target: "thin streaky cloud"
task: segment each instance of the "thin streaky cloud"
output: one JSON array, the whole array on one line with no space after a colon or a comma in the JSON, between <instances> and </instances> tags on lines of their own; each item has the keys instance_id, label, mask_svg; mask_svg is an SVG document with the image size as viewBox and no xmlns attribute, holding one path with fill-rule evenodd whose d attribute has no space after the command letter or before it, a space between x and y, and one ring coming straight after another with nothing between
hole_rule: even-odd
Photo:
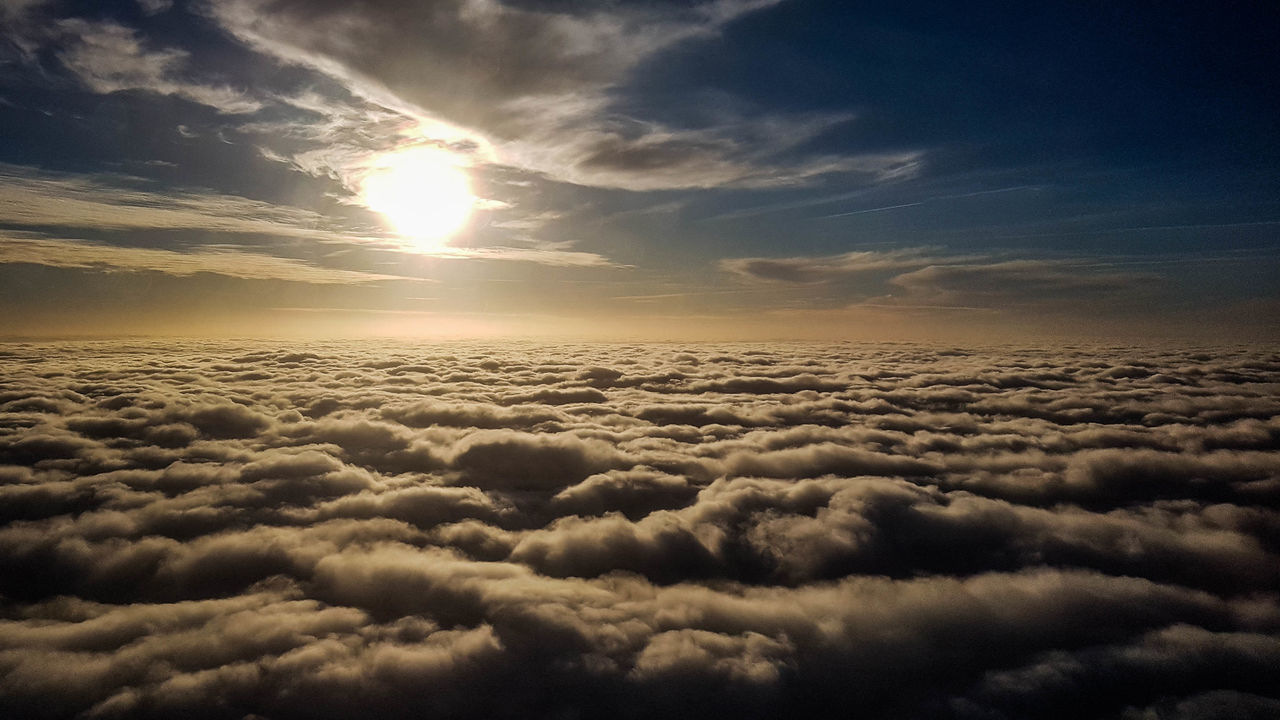
<instances>
[{"instance_id":1,"label":"thin streaky cloud","mask_svg":"<svg viewBox=\"0 0 1280 720\"><path fill-rule=\"evenodd\" d=\"M812 219L828 219L882 212L905 208L921 206L929 201L919 201L915 202L871 208L835 214L819 216Z\"/></svg>"},{"instance_id":2,"label":"thin streaky cloud","mask_svg":"<svg viewBox=\"0 0 1280 720\"><path fill-rule=\"evenodd\" d=\"M1038 190L1042 186L1032 185L1021 185L1003 188L965 193L961 193L937 196L928 198L915 202L864 209L815 217L814 220L830 219L874 213L919 206L935 202L955 199L959 199L1028 190Z\"/></svg>"},{"instance_id":3,"label":"thin streaky cloud","mask_svg":"<svg viewBox=\"0 0 1280 720\"><path fill-rule=\"evenodd\" d=\"M895 310L928 310L951 311L964 311L988 313L996 313L1000 310L988 307L934 304L918 304L902 303L898 304L881 302L862 302L849 306L849 309L860 309L865 308Z\"/></svg>"},{"instance_id":4,"label":"thin streaky cloud","mask_svg":"<svg viewBox=\"0 0 1280 720\"><path fill-rule=\"evenodd\" d=\"M1280 247L1261 247L1230 250L1212 254L1196 255L1185 257L1159 256L1148 258L1137 256L1124 256L1112 258L1097 262L1078 261L1072 264L1078 267L1095 267L1137 265L1178 265L1204 263L1230 263L1268 261L1276 261L1280 251Z\"/></svg>"},{"instance_id":5,"label":"thin streaky cloud","mask_svg":"<svg viewBox=\"0 0 1280 720\"><path fill-rule=\"evenodd\" d=\"M753 292L753 289L733 289L729 290L699 291L678 292L636 295L631 295L613 296L611 299L617 300L638 301L668 299L688 297L695 297L725 295L738 295Z\"/></svg>"},{"instance_id":6,"label":"thin streaky cloud","mask_svg":"<svg viewBox=\"0 0 1280 720\"><path fill-rule=\"evenodd\" d=\"M200 230L228 233L252 233L337 243L370 242L385 243L384 239L346 230L334 219L318 212L220 193L136 188L139 179L113 175L52 174L28 167L0 164L0 226L21 227L63 227L102 230Z\"/></svg>"},{"instance_id":7,"label":"thin streaky cloud","mask_svg":"<svg viewBox=\"0 0 1280 720\"><path fill-rule=\"evenodd\" d=\"M297 260L224 248L181 252L161 249L122 247L71 239L51 239L30 234L5 233L0 230L0 264L22 264L69 268L91 269L115 272L156 272L182 277L205 273L250 280L279 280L315 284L356 284L390 280L415 281L409 277L321 267Z\"/></svg>"},{"instance_id":8,"label":"thin streaky cloud","mask_svg":"<svg viewBox=\"0 0 1280 720\"><path fill-rule=\"evenodd\" d=\"M1260 221L1166 225L1134 226L1077 231L1011 235L995 235L991 238L996 240L1017 239L1026 239L1102 235L1114 233L1126 233L1164 231L1198 230L1232 228L1255 227L1266 227L1280 225L1280 220L1266 220Z\"/></svg>"}]
</instances>

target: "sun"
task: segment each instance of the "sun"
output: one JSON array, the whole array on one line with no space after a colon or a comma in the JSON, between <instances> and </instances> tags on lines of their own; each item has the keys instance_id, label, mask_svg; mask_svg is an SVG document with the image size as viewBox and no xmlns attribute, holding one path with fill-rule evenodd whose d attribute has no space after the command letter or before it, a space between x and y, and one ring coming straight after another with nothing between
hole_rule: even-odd
<instances>
[{"instance_id":1,"label":"sun","mask_svg":"<svg viewBox=\"0 0 1280 720\"><path fill-rule=\"evenodd\" d=\"M469 178L451 154L435 148L419 147L383 155L361 183L361 196L365 205L384 216L397 234L420 250L438 250L467 223L476 200L471 191Z\"/></svg>"}]
</instances>

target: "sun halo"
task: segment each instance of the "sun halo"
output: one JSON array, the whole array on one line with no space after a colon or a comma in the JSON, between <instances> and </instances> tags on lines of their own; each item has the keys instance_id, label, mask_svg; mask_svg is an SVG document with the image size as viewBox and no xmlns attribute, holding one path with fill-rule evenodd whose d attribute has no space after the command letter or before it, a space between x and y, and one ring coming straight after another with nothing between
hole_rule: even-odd
<instances>
[{"instance_id":1,"label":"sun halo","mask_svg":"<svg viewBox=\"0 0 1280 720\"><path fill-rule=\"evenodd\" d=\"M451 154L435 148L419 147L385 154L363 180L360 194L365 205L383 216L398 235L420 251L438 250L444 247L449 239L466 225L476 200L471 190L469 177Z\"/></svg>"}]
</instances>

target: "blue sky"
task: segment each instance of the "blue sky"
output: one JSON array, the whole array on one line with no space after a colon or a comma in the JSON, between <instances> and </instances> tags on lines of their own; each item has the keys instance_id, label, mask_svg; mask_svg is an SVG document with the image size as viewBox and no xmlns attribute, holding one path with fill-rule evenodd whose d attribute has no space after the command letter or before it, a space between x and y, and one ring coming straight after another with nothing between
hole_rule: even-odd
<instances>
[{"instance_id":1,"label":"blue sky","mask_svg":"<svg viewBox=\"0 0 1280 720\"><path fill-rule=\"evenodd\" d=\"M270 334L559 335L629 338L1160 337L1253 340L1280 327L1280 130L1274 42L1280 16L1268 3L1175 7L1157 3L860 3L811 0L717 0L703 3L456 0L417 3L278 0L96 2L0 1L0 332L10 335L152 333Z\"/></svg>"}]
</instances>

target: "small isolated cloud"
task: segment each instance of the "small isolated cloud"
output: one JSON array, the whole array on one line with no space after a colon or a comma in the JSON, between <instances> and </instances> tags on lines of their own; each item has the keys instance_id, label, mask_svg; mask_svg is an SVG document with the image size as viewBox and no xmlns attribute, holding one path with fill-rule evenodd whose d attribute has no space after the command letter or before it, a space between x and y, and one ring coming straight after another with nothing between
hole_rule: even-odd
<instances>
[{"instance_id":1,"label":"small isolated cloud","mask_svg":"<svg viewBox=\"0 0 1280 720\"><path fill-rule=\"evenodd\" d=\"M173 0L137 0L139 6L146 14L153 15L162 13L172 8L173 4Z\"/></svg>"},{"instance_id":2,"label":"small isolated cloud","mask_svg":"<svg viewBox=\"0 0 1280 720\"><path fill-rule=\"evenodd\" d=\"M832 256L776 258L733 258L720 260L720 268L745 279L789 283L819 283L845 280L876 271L897 271L961 258L943 255L940 248L905 248L885 251L854 251Z\"/></svg>"},{"instance_id":3,"label":"small isolated cloud","mask_svg":"<svg viewBox=\"0 0 1280 720\"><path fill-rule=\"evenodd\" d=\"M813 285L855 292L861 299L853 308L893 310L927 310L1004 308L1074 304L1078 306L1144 297L1161 284L1162 276L1148 272L1133 272L1099 259L1005 259L988 255L946 253L943 249L926 247L878 251L857 251L831 256L768 258L732 258L719 261L720 269L748 282L779 287Z\"/></svg>"},{"instance_id":4,"label":"small isolated cloud","mask_svg":"<svg viewBox=\"0 0 1280 720\"><path fill-rule=\"evenodd\" d=\"M103 94L126 90L135 90L175 96L210 107L227 114L244 114L258 111L264 105L241 91L225 86L200 84L180 77L188 52L174 49L151 50L144 47L142 41L134 30L109 21L97 22L73 18L59 21L56 28L61 41L57 55L62 64L92 91ZM169 4L163 0L148 0L142 4L146 11L152 13L161 11Z\"/></svg>"},{"instance_id":5,"label":"small isolated cloud","mask_svg":"<svg viewBox=\"0 0 1280 720\"><path fill-rule=\"evenodd\" d=\"M0 13L6 16L15 18L19 17L33 8L45 3L48 0L2 0L0 3Z\"/></svg>"},{"instance_id":6,"label":"small isolated cloud","mask_svg":"<svg viewBox=\"0 0 1280 720\"><path fill-rule=\"evenodd\" d=\"M896 276L889 283L907 291L910 297L927 302L951 302L957 304L986 304L1014 299L1035 300L1052 300L1083 296L1102 297L1117 295L1149 287L1159 280L1159 275L1122 271L1078 261L1015 260L988 264L952 265L933 265Z\"/></svg>"}]
</instances>

